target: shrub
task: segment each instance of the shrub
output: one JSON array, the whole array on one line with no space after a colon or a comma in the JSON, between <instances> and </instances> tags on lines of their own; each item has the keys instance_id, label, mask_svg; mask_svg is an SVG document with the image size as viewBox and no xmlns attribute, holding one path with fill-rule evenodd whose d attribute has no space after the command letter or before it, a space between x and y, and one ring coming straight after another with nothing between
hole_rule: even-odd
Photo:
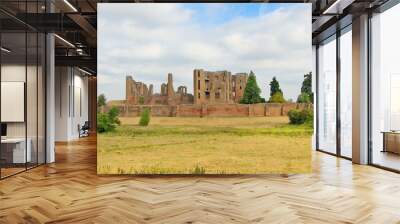
<instances>
[{"instance_id":1,"label":"shrub","mask_svg":"<svg viewBox=\"0 0 400 224\"><path fill-rule=\"evenodd\" d=\"M120 125L120 121L118 117L119 113L119 109L115 107L113 107L109 110L108 115L111 122L112 123L119 125Z\"/></svg>"},{"instance_id":2,"label":"shrub","mask_svg":"<svg viewBox=\"0 0 400 224\"><path fill-rule=\"evenodd\" d=\"M112 107L109 112L105 113L98 113L97 116L97 131L100 133L109 132L115 130L116 126L119 125L120 125L120 120L118 119L119 111L116 107Z\"/></svg>"},{"instance_id":3,"label":"shrub","mask_svg":"<svg viewBox=\"0 0 400 224\"><path fill-rule=\"evenodd\" d=\"M107 113L98 113L97 116L97 131L100 133L112 131L115 129L115 124L114 124L111 122Z\"/></svg>"},{"instance_id":4,"label":"shrub","mask_svg":"<svg viewBox=\"0 0 400 224\"><path fill-rule=\"evenodd\" d=\"M282 103L286 102L286 101L283 96L283 93L278 91L278 93L277 91L274 95L273 94L270 98L268 102L271 103Z\"/></svg>"},{"instance_id":5,"label":"shrub","mask_svg":"<svg viewBox=\"0 0 400 224\"><path fill-rule=\"evenodd\" d=\"M299 110L297 109L293 109L288 112L290 123L291 124L299 125L302 124L307 124L312 125L313 123L313 114L312 110L308 109Z\"/></svg>"},{"instance_id":6,"label":"shrub","mask_svg":"<svg viewBox=\"0 0 400 224\"><path fill-rule=\"evenodd\" d=\"M148 125L150 121L150 112L148 108L146 108L142 111L141 116L139 121L139 125L142 126L148 126Z\"/></svg>"}]
</instances>

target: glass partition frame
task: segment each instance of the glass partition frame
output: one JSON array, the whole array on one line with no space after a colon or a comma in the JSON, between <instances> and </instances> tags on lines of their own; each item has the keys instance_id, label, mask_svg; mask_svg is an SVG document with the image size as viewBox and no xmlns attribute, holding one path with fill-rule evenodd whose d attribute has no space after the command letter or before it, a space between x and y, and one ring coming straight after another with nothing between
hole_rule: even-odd
<instances>
[{"instance_id":1,"label":"glass partition frame","mask_svg":"<svg viewBox=\"0 0 400 224\"><path fill-rule=\"evenodd\" d=\"M4 77L12 77L8 73L13 70L6 70L7 66L12 67L13 63L17 63L18 70L21 77L24 76L24 122L6 122L20 125L19 134L21 139L25 139L23 146L24 148L24 157L21 164L16 165L15 160L12 156L5 155L4 151L7 147L0 143L0 180L46 163L46 71L46 34L20 21L15 23L19 26L15 26L13 30L2 29L0 22L0 46L12 51L1 50L0 55L0 81L5 81ZM34 1L20 1L19 6L22 13L42 13L46 11L42 9L46 1L42 0ZM6 172L6 166L10 167L12 164L19 169ZM8 36L7 41L9 45L17 45L10 49L5 46L7 34ZM17 39L13 42L13 36L18 36L21 40L18 45ZM2 88L0 84L0 102L1 100L1 90ZM0 105L0 111L5 109ZM10 131L7 130L7 139ZM11 161L10 156L12 160L11 164L5 161ZM2 120L0 114L0 124ZM6 58L9 53L9 59ZM12 81L8 78L8 81ZM4 156L7 156L5 160Z\"/></svg>"},{"instance_id":2,"label":"glass partition frame","mask_svg":"<svg viewBox=\"0 0 400 224\"><path fill-rule=\"evenodd\" d=\"M316 140L316 150L322 152L343 158L351 160L351 149L349 150L343 151L343 146L349 142L351 142L351 139L343 140L343 135L346 134L346 130L342 130L343 122L340 116L343 116L342 109L343 103L347 103L342 93L343 83L346 80L342 78L342 73L347 71L342 71L342 66L341 59L343 56L343 48L341 45L341 37L351 32L352 24L351 24L338 31L335 34L322 41L317 45L316 56L316 106ZM331 89L335 91L335 99L331 99L331 104L334 104L334 108L332 111L334 115L331 120L336 123L332 125L333 130L329 133L334 135L330 147L327 147L321 140L321 126L324 118L321 118L321 93L320 89L324 87L321 86L321 79L323 79L321 72L321 56L322 58L320 47L328 44L335 44L335 46L331 47L335 55L330 55L332 61L330 62L335 64L330 66L334 71L332 72L333 76L329 78L335 79L335 86Z\"/></svg>"}]
</instances>

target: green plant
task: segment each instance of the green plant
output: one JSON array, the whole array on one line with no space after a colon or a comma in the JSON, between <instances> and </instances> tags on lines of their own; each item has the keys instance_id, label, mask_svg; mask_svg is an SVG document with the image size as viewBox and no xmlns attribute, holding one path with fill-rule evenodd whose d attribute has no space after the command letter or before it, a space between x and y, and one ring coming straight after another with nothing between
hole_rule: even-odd
<instances>
[{"instance_id":1,"label":"green plant","mask_svg":"<svg viewBox=\"0 0 400 224\"><path fill-rule=\"evenodd\" d=\"M300 103L312 103L313 101L312 82L312 73L310 72L306 74L305 74L301 89L301 93L298 97L297 102Z\"/></svg>"},{"instance_id":2,"label":"green plant","mask_svg":"<svg viewBox=\"0 0 400 224\"><path fill-rule=\"evenodd\" d=\"M115 125L111 123L109 117L107 113L98 113L97 116L97 132L102 133L112 131L115 129Z\"/></svg>"},{"instance_id":3,"label":"green plant","mask_svg":"<svg viewBox=\"0 0 400 224\"><path fill-rule=\"evenodd\" d=\"M276 92L275 94L271 96L268 102L271 103L283 103L287 101L285 100L282 92Z\"/></svg>"},{"instance_id":4,"label":"green plant","mask_svg":"<svg viewBox=\"0 0 400 224\"><path fill-rule=\"evenodd\" d=\"M113 107L109 110L108 114L110 121L113 123L120 125L120 121L118 117L120 112L119 113L119 109L115 107Z\"/></svg>"},{"instance_id":5,"label":"green plant","mask_svg":"<svg viewBox=\"0 0 400 224\"><path fill-rule=\"evenodd\" d=\"M265 99L261 98L260 93L261 93L261 89L259 87L257 83L255 74L251 71L250 72L249 77L247 81L243 96L240 101L241 104L252 104L265 102Z\"/></svg>"},{"instance_id":6,"label":"green plant","mask_svg":"<svg viewBox=\"0 0 400 224\"><path fill-rule=\"evenodd\" d=\"M107 113L98 113L97 116L97 131L100 133L114 131L117 125L120 125L120 120L118 119L119 111L116 107L112 107Z\"/></svg>"},{"instance_id":7,"label":"green plant","mask_svg":"<svg viewBox=\"0 0 400 224\"><path fill-rule=\"evenodd\" d=\"M313 123L313 114L312 110L308 109L299 110L297 109L293 109L288 112L288 115L290 123L291 124L299 125L302 124L307 124L312 125Z\"/></svg>"},{"instance_id":8,"label":"green plant","mask_svg":"<svg viewBox=\"0 0 400 224\"><path fill-rule=\"evenodd\" d=\"M280 92L281 92L283 96L283 93L281 89L280 90L280 85L276 78L277 77L273 77L273 78L269 85L270 85L270 97L271 97L277 93Z\"/></svg>"},{"instance_id":9,"label":"green plant","mask_svg":"<svg viewBox=\"0 0 400 224\"><path fill-rule=\"evenodd\" d=\"M98 110L102 107L106 105L106 98L104 94L101 94L98 96L97 103Z\"/></svg>"},{"instance_id":10,"label":"green plant","mask_svg":"<svg viewBox=\"0 0 400 224\"><path fill-rule=\"evenodd\" d=\"M150 112L148 108L144 108L144 109L141 114L140 120L139 121L139 125L142 126L148 126L148 125L150 121Z\"/></svg>"},{"instance_id":11,"label":"green plant","mask_svg":"<svg viewBox=\"0 0 400 224\"><path fill-rule=\"evenodd\" d=\"M309 94L304 92L303 92L298 96L297 103L311 103L311 98Z\"/></svg>"}]
</instances>

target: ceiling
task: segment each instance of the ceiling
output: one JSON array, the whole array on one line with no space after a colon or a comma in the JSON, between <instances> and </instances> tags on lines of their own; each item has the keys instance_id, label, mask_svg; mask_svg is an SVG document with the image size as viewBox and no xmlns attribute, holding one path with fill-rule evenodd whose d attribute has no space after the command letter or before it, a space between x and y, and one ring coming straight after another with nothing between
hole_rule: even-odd
<instances>
[{"instance_id":1,"label":"ceiling","mask_svg":"<svg viewBox=\"0 0 400 224\"><path fill-rule=\"evenodd\" d=\"M47 0L47 5L45 0L2 0L0 3L0 19L3 32L17 32L27 27L42 32L54 32L58 35L56 39L56 65L60 65L79 66L95 74L96 73L97 41L97 3L171 2L191 2L187 0L145 0L141 1L135 0ZM254 2L285 3L312 3L312 20L313 42L314 44L335 32L337 25L346 26L347 23L351 23L351 17L366 11L377 7L388 0L271 0L269 1L250 1ZM227 2L220 0L209 0L203 2ZM228 2L250 2L241 0L231 0Z\"/></svg>"}]
</instances>

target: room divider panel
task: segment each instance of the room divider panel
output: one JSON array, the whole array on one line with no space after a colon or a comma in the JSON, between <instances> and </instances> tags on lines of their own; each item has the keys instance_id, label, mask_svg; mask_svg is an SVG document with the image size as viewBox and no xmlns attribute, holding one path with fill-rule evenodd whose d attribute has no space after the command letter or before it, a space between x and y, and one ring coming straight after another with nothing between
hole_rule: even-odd
<instances>
[{"instance_id":1,"label":"room divider panel","mask_svg":"<svg viewBox=\"0 0 400 224\"><path fill-rule=\"evenodd\" d=\"M46 87L45 80L45 41L46 43L45 34L37 30L7 12L6 8L14 8L19 16L29 13L39 13L43 11L43 1L20 1L16 2L8 1L0 2L1 9L0 14L2 21L6 20L12 22L12 26L8 26L8 23L0 22L0 44L1 48L0 65L0 88L1 92L0 103L1 138L0 151L0 179L5 178L45 163L45 91Z\"/></svg>"}]
</instances>

